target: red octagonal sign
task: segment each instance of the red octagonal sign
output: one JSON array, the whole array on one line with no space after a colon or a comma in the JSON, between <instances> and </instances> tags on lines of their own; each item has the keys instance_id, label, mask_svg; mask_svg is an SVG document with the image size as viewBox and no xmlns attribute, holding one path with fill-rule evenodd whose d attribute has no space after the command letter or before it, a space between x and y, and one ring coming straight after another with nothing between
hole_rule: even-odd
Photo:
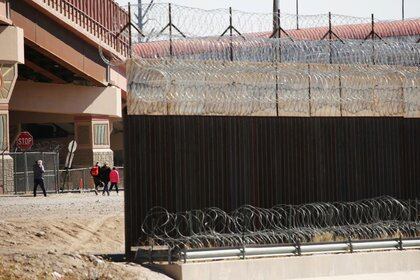
<instances>
[{"instance_id":1,"label":"red octagonal sign","mask_svg":"<svg viewBox=\"0 0 420 280\"><path fill-rule=\"evenodd\" d=\"M28 132L24 131L25 132L21 132L18 137L17 140L16 144L18 148L22 151L26 151L30 149L33 145L33 139L32 135Z\"/></svg>"}]
</instances>

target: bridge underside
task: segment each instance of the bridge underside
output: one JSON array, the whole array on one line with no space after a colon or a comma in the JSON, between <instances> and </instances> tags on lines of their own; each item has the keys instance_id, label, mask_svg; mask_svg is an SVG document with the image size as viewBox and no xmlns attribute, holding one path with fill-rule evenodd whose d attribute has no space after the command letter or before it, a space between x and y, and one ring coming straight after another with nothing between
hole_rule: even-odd
<instances>
[{"instance_id":1,"label":"bridge underside","mask_svg":"<svg viewBox=\"0 0 420 280\"><path fill-rule=\"evenodd\" d=\"M61 16L49 6L49 2L20 0L11 1L0 0L0 44L0 128L1 150L15 150L14 142L20 131L26 130L32 133L35 139L34 150L49 151L61 147L60 153L65 157L68 142L75 139L79 144L74 160L74 166L89 166L96 161L114 163L114 148L118 152L117 163L121 164L122 135L121 120L122 94L126 89L124 74L108 66L99 55L98 46L99 39L92 40L95 34L87 31L67 18ZM7 172L13 176L13 160L6 155L3 163ZM9 192L13 190L13 180L5 180L12 183L3 186L2 191ZM92 20L85 17L86 25Z\"/></svg>"}]
</instances>

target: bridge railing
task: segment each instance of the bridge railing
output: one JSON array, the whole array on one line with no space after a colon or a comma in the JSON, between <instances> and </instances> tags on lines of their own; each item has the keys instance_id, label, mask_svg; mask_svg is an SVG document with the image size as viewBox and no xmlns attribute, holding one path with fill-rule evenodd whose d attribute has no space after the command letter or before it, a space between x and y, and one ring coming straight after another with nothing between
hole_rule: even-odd
<instances>
[{"instance_id":1,"label":"bridge railing","mask_svg":"<svg viewBox=\"0 0 420 280\"><path fill-rule=\"evenodd\" d=\"M112 0L92 0L88 1L82 0L43 0L44 3L70 20L94 36L113 49L119 54L125 57L129 54L129 38L124 33L117 36L115 35L122 29L129 19L128 13Z\"/></svg>"}]
</instances>

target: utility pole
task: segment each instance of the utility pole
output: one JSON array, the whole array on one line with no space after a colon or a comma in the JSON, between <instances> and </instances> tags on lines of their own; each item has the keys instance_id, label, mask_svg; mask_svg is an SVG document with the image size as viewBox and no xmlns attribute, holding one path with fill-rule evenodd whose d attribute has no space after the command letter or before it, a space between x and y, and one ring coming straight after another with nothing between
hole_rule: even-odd
<instances>
[{"instance_id":1,"label":"utility pole","mask_svg":"<svg viewBox=\"0 0 420 280\"><path fill-rule=\"evenodd\" d=\"M279 4L279 0L273 0L273 33L274 33L279 29L278 22L278 16Z\"/></svg>"}]
</instances>

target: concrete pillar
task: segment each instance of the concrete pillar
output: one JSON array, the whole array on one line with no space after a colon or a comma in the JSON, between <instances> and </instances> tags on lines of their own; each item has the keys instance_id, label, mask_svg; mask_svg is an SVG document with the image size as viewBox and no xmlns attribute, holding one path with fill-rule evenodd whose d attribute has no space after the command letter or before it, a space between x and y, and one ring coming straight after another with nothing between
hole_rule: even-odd
<instances>
[{"instance_id":1,"label":"concrete pillar","mask_svg":"<svg viewBox=\"0 0 420 280\"><path fill-rule=\"evenodd\" d=\"M8 154L9 148L9 114L7 108L7 104L0 104L0 194L5 193L10 193L14 192L14 162L12 157Z\"/></svg>"},{"instance_id":2,"label":"concrete pillar","mask_svg":"<svg viewBox=\"0 0 420 280\"><path fill-rule=\"evenodd\" d=\"M111 128L109 119L101 117L100 118L94 117L75 117L75 138L78 144L78 149L75 154L73 165L73 167L82 167L91 166L98 161L101 165L105 162L110 166L114 165L113 156L113 152L110 148L110 136Z\"/></svg>"},{"instance_id":3,"label":"concrete pillar","mask_svg":"<svg viewBox=\"0 0 420 280\"><path fill-rule=\"evenodd\" d=\"M2 54L0 52L0 194L5 193L10 193L14 192L14 162L11 156L8 154L10 146L9 139L9 102L17 77L17 63L3 60ZM0 37L0 43L1 41L1 36Z\"/></svg>"}]
</instances>

